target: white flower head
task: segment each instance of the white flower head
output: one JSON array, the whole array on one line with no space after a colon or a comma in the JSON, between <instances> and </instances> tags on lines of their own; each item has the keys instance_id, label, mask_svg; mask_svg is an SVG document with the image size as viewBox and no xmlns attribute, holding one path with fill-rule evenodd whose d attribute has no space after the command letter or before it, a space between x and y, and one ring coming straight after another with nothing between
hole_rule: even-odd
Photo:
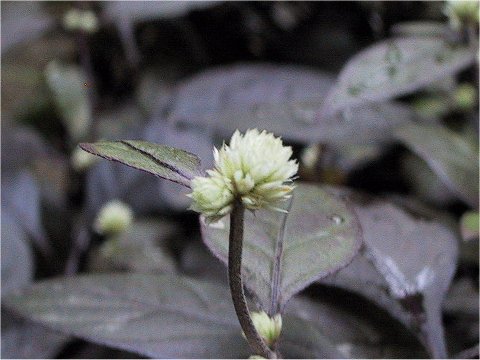
<instances>
[{"instance_id":1,"label":"white flower head","mask_svg":"<svg viewBox=\"0 0 480 360\"><path fill-rule=\"evenodd\" d=\"M292 177L297 173L298 165L295 160L290 160L292 153L291 147L283 145L282 140L265 131L260 132L256 129L250 129L243 136L238 130L233 134L229 145L224 144L219 150L214 149L215 169L207 171L208 177L196 177L191 181L192 193L188 195L194 200L191 209L201 213L211 220L219 219L231 211L233 202L236 198L240 199L245 207L251 210L266 208L282 211L275 206L277 202L288 199L293 188Z\"/></svg>"},{"instance_id":2,"label":"white flower head","mask_svg":"<svg viewBox=\"0 0 480 360\"><path fill-rule=\"evenodd\" d=\"M282 327L282 318L280 314L277 314L270 318L267 313L263 311L259 312L251 312L251 318L253 323L258 333L264 340L266 344L270 347L276 342L279 337L281 333Z\"/></svg>"},{"instance_id":3,"label":"white flower head","mask_svg":"<svg viewBox=\"0 0 480 360\"><path fill-rule=\"evenodd\" d=\"M94 228L97 233L101 234L110 235L122 232L130 226L133 220L133 212L130 207L126 204L118 200L112 200L103 206L100 210L95 220L94 224Z\"/></svg>"}]
</instances>

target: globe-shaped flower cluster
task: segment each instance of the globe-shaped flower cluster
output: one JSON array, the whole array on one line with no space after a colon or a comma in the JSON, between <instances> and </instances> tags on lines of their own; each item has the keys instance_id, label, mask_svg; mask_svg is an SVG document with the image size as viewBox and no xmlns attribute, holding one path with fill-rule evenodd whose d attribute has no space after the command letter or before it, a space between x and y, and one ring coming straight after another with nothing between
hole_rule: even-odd
<instances>
[{"instance_id":1,"label":"globe-shaped flower cluster","mask_svg":"<svg viewBox=\"0 0 480 360\"><path fill-rule=\"evenodd\" d=\"M243 136L238 130L233 134L229 145L224 144L219 150L214 149L215 169L207 171L208 177L195 177L191 183L192 193L188 195L194 200L190 209L203 214L210 221L218 220L232 210L234 200L238 198L247 209L255 210L265 208L281 211L276 204L280 201L288 199L293 188L292 177L298 172L298 163L294 160L290 160L292 153L291 147L284 146L281 139L265 131L260 132L256 129L250 129Z\"/></svg>"}]
</instances>

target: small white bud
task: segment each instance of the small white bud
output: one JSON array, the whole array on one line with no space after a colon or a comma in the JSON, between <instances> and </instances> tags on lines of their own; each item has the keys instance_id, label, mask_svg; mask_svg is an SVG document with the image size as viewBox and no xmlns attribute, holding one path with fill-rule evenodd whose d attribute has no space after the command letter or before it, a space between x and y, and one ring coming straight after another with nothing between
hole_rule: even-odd
<instances>
[{"instance_id":1,"label":"small white bud","mask_svg":"<svg viewBox=\"0 0 480 360\"><path fill-rule=\"evenodd\" d=\"M468 83L461 84L455 89L454 96L455 105L459 110L466 111L472 110L477 104L477 92L476 88L472 85Z\"/></svg>"},{"instance_id":2,"label":"small white bud","mask_svg":"<svg viewBox=\"0 0 480 360\"><path fill-rule=\"evenodd\" d=\"M89 33L93 33L97 31L99 26L98 25L98 19L93 11L84 11L83 14L81 23L81 27L85 32Z\"/></svg>"},{"instance_id":3,"label":"small white bud","mask_svg":"<svg viewBox=\"0 0 480 360\"><path fill-rule=\"evenodd\" d=\"M318 144L312 144L305 148L302 153L301 157L301 161L304 166L309 170L313 170L318 161L322 151L321 146Z\"/></svg>"},{"instance_id":4,"label":"small white bud","mask_svg":"<svg viewBox=\"0 0 480 360\"><path fill-rule=\"evenodd\" d=\"M265 311L261 311L259 312L251 312L251 318L253 323L256 329L259 334L264 340L266 344L270 347L275 344L280 335L282 328L282 319L280 314L276 314L271 319Z\"/></svg>"},{"instance_id":5,"label":"small white bud","mask_svg":"<svg viewBox=\"0 0 480 360\"><path fill-rule=\"evenodd\" d=\"M133 212L130 207L126 204L118 200L112 200L103 206L100 210L98 214L94 223L94 229L97 233L101 234L110 235L122 232L123 231L130 226L133 220Z\"/></svg>"},{"instance_id":6,"label":"small white bud","mask_svg":"<svg viewBox=\"0 0 480 360\"><path fill-rule=\"evenodd\" d=\"M77 147L73 151L70 159L71 161L72 166L75 170L80 172L85 170L95 163L98 159L97 157Z\"/></svg>"},{"instance_id":7,"label":"small white bud","mask_svg":"<svg viewBox=\"0 0 480 360\"><path fill-rule=\"evenodd\" d=\"M82 11L74 8L68 11L64 16L63 20L63 24L66 29L70 31L84 31L88 33L93 33L97 31L99 26L97 17L93 11L89 10Z\"/></svg>"}]
</instances>

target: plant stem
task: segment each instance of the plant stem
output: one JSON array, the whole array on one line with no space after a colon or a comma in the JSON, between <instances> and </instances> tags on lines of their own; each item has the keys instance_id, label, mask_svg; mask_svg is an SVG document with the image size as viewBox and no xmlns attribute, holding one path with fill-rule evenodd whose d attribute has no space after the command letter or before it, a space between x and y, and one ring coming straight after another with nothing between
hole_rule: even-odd
<instances>
[{"instance_id":1,"label":"plant stem","mask_svg":"<svg viewBox=\"0 0 480 360\"><path fill-rule=\"evenodd\" d=\"M230 288L234 307L242 329L249 344L255 355L259 355L265 358L276 358L275 353L266 345L264 341L258 333L251 319L245 298L241 273L243 239L244 217L244 208L240 200L237 198L234 202L232 211L230 217L229 252L228 268Z\"/></svg>"}]
</instances>

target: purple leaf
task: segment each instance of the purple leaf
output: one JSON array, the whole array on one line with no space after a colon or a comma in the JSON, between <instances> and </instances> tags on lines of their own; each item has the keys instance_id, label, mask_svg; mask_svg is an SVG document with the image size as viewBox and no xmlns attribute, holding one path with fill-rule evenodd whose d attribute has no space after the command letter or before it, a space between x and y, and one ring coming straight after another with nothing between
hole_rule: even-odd
<instances>
[{"instance_id":1,"label":"purple leaf","mask_svg":"<svg viewBox=\"0 0 480 360\"><path fill-rule=\"evenodd\" d=\"M246 285L265 310L272 314L280 312L291 297L313 282L334 272L346 265L358 251L361 241L361 231L355 215L344 202L317 186L298 184L294 192L293 200L288 215L264 210L245 214L245 222L243 276ZM228 241L229 223L227 217L218 222L208 225L202 220L202 233L204 241L211 251L226 264L228 256Z\"/></svg>"},{"instance_id":2,"label":"purple leaf","mask_svg":"<svg viewBox=\"0 0 480 360\"><path fill-rule=\"evenodd\" d=\"M407 106L399 103L388 103L362 106L354 111L346 112L315 122L315 116L320 110L333 83L333 77L328 74L302 67L290 65L255 64L215 68L196 75L178 86L169 118L174 123L180 125L193 125L213 131L225 139L229 137L237 129L244 131L249 128L265 129L287 139L304 143L320 142L338 144L339 142L360 143L367 141L391 141L391 129L403 123L416 120L418 116Z\"/></svg>"},{"instance_id":3,"label":"purple leaf","mask_svg":"<svg viewBox=\"0 0 480 360\"><path fill-rule=\"evenodd\" d=\"M475 58L475 53L465 47L455 47L438 38L413 37L407 38L391 39L375 44L359 53L345 65L338 78L336 85L331 89L322 109L318 115L318 121L332 116L340 111L363 104L375 102L380 102L411 93L448 76L453 75L471 65Z\"/></svg>"},{"instance_id":4,"label":"purple leaf","mask_svg":"<svg viewBox=\"0 0 480 360\"><path fill-rule=\"evenodd\" d=\"M446 350L443 335L441 305L455 272L458 254L457 234L441 223L417 219L391 203L381 200L359 195L345 189L331 190L338 194L344 194L352 203L357 214L363 231L364 247L361 253L345 268L320 282L338 286L360 293L386 309L395 317L416 333L427 348L434 357L446 357Z\"/></svg>"},{"instance_id":5,"label":"purple leaf","mask_svg":"<svg viewBox=\"0 0 480 360\"><path fill-rule=\"evenodd\" d=\"M465 202L474 207L478 208L479 195L478 182L479 167L478 146L469 142L453 131L438 125L409 124L403 126L395 131L395 136L400 140L420 157L427 162L430 167L440 178L446 186Z\"/></svg>"}]
</instances>

